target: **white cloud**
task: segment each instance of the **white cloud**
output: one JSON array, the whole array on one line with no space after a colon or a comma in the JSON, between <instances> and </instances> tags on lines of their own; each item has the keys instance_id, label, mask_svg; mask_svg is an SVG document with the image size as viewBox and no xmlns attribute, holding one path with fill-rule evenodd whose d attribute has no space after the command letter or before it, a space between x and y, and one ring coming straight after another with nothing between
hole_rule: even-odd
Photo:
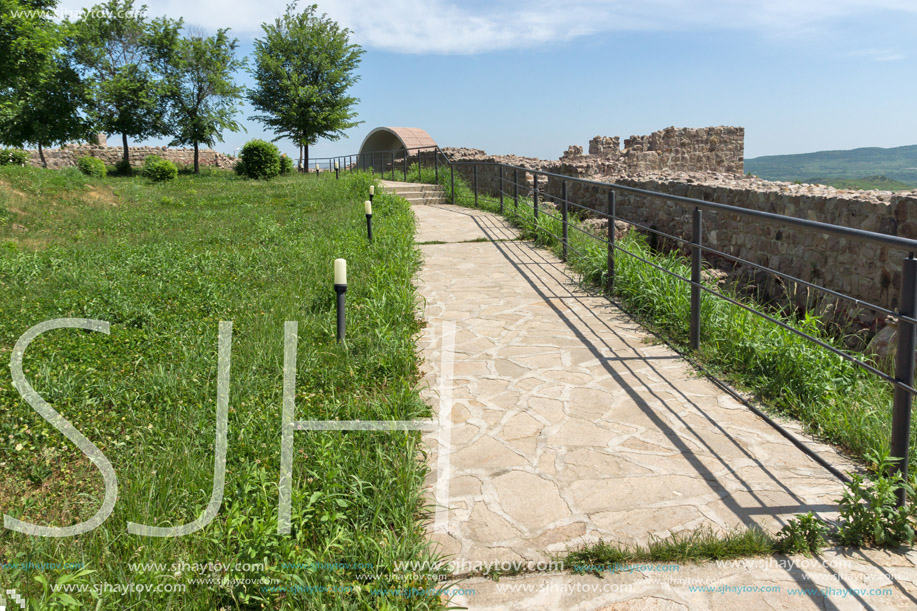
<instances>
[{"instance_id":1,"label":"white cloud","mask_svg":"<svg viewBox=\"0 0 917 611\"><path fill-rule=\"evenodd\" d=\"M320 10L353 31L355 40L366 47L404 53L469 54L508 49L524 49L605 32L660 30L746 30L768 36L791 36L810 35L840 22L871 14L891 14L917 16L917 2L909 0L489 0L317 0ZM229 26L237 37L258 36L261 22L275 20L284 10L288 0L160 0L150 5L150 13L184 17L186 22L212 29ZM94 4L85 0L62 0L62 9L76 9ZM896 58L892 51L885 61Z\"/></svg>"}]
</instances>

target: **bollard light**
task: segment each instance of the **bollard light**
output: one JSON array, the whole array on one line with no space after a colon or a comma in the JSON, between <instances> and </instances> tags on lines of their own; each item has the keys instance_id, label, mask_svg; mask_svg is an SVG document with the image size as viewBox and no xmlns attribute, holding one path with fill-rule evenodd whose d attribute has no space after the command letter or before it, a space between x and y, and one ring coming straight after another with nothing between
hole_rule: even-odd
<instances>
[{"instance_id":1,"label":"bollard light","mask_svg":"<svg viewBox=\"0 0 917 611\"><path fill-rule=\"evenodd\" d=\"M347 289L347 264L345 259L339 258L334 261L334 289L337 295L337 341L340 342L345 338L346 322L345 315L345 296Z\"/></svg>"},{"instance_id":2,"label":"bollard light","mask_svg":"<svg viewBox=\"0 0 917 611\"><path fill-rule=\"evenodd\" d=\"M367 230L368 240L371 244L373 240L372 233L372 202L368 200L364 202L365 214L367 222Z\"/></svg>"},{"instance_id":3,"label":"bollard light","mask_svg":"<svg viewBox=\"0 0 917 611\"><path fill-rule=\"evenodd\" d=\"M335 175L336 179L339 179L339 164L337 160L335 160L334 163L334 167Z\"/></svg>"},{"instance_id":4,"label":"bollard light","mask_svg":"<svg viewBox=\"0 0 917 611\"><path fill-rule=\"evenodd\" d=\"M318 177L319 173L319 162L316 161L315 164L315 168L316 174Z\"/></svg>"},{"instance_id":5,"label":"bollard light","mask_svg":"<svg viewBox=\"0 0 917 611\"><path fill-rule=\"evenodd\" d=\"M374 197L374 185L370 185L369 190L369 198L370 202L372 202Z\"/></svg>"}]
</instances>

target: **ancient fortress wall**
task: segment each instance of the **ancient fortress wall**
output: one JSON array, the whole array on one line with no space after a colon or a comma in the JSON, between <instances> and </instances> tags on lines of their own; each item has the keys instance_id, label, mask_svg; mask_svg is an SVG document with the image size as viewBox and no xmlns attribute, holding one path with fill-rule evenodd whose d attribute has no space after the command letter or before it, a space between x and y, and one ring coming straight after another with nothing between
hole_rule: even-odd
<instances>
[{"instance_id":1,"label":"ancient fortress wall","mask_svg":"<svg viewBox=\"0 0 917 611\"><path fill-rule=\"evenodd\" d=\"M766 181L742 174L744 130L730 126L692 130L670 128L647 136L628 138L620 151L617 138L595 137L589 144L590 154L584 154L581 147L571 147L557 162L511 156L488 156L482 151L471 149L444 149L452 160L489 161L510 164L569 176L607 182L757 210L917 239L917 191L901 193L844 190L818 185L804 185ZM896 307L902 260L908 253L870 243L768 224L741 215L704 211L704 242L706 246L888 308ZM684 239L691 238L691 206L655 198L619 193L617 197L617 214L625 220L649 226ZM607 189L597 185L568 183L568 198L582 205L605 211L607 204ZM498 194L500 181L497 167L478 167L478 183L483 192ZM559 198L561 180L540 178L541 191ZM532 175L527 173L521 195L531 195ZM871 326L876 316L863 312L861 322ZM458 169L470 183L470 166L457 165ZM711 255L708 260L715 265L724 262ZM512 182L507 182L503 191L512 193ZM852 306L847 314L860 317ZM505 179L512 181L512 172L505 172Z\"/></svg>"},{"instance_id":2,"label":"ancient fortress wall","mask_svg":"<svg viewBox=\"0 0 917 611\"><path fill-rule=\"evenodd\" d=\"M107 164L113 165L122 160L124 150L120 147L114 147L84 144L86 145L67 145L58 149L47 149L43 151L48 168L55 169L76 166L79 157L88 156L100 158ZM161 147L138 146L129 148L129 156L132 167L142 165L145 158L150 155L156 155L180 165L193 165L193 149L180 149ZM199 163L203 166L212 166L230 169L235 162L234 158L209 149L199 149ZM31 165L41 166L38 150L29 150Z\"/></svg>"}]
</instances>

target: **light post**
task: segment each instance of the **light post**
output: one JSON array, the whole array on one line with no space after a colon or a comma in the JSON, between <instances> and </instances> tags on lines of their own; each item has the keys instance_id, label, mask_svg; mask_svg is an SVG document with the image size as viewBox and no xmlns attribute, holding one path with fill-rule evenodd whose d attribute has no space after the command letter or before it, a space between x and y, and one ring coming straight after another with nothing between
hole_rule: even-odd
<instances>
[{"instance_id":1,"label":"light post","mask_svg":"<svg viewBox=\"0 0 917 611\"><path fill-rule=\"evenodd\" d=\"M367 230L368 240L371 244L373 240L372 233L372 202L368 200L364 202L366 220L367 222Z\"/></svg>"},{"instance_id":2,"label":"light post","mask_svg":"<svg viewBox=\"0 0 917 611\"><path fill-rule=\"evenodd\" d=\"M340 342L345 338L346 325L345 310L345 297L347 289L347 265L346 260L338 258L334 262L334 289L337 295L337 341Z\"/></svg>"}]
</instances>

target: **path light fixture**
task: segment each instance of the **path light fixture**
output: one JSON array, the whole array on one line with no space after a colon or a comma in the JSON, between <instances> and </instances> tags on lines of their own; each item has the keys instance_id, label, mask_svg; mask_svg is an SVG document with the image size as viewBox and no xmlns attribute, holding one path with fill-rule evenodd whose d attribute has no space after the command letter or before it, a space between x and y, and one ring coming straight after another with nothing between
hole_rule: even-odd
<instances>
[{"instance_id":1,"label":"path light fixture","mask_svg":"<svg viewBox=\"0 0 917 611\"><path fill-rule=\"evenodd\" d=\"M334 289L337 295L337 341L340 342L345 338L346 322L345 315L345 297L347 289L347 263L345 259L339 258L334 261Z\"/></svg>"},{"instance_id":2,"label":"path light fixture","mask_svg":"<svg viewBox=\"0 0 917 611\"><path fill-rule=\"evenodd\" d=\"M317 160L315 163L315 168L316 174L318 177L319 173L319 163Z\"/></svg>"},{"instance_id":3,"label":"path light fixture","mask_svg":"<svg viewBox=\"0 0 917 611\"><path fill-rule=\"evenodd\" d=\"M369 190L369 201L372 202L374 198L374 185L370 185Z\"/></svg>"},{"instance_id":4,"label":"path light fixture","mask_svg":"<svg viewBox=\"0 0 917 611\"><path fill-rule=\"evenodd\" d=\"M339 163L336 159L334 162L334 167L335 175L336 179L339 179Z\"/></svg>"},{"instance_id":5,"label":"path light fixture","mask_svg":"<svg viewBox=\"0 0 917 611\"><path fill-rule=\"evenodd\" d=\"M364 202L366 221L367 219L367 230L368 240L371 244L373 240L372 233L372 203L369 199Z\"/></svg>"}]
</instances>

